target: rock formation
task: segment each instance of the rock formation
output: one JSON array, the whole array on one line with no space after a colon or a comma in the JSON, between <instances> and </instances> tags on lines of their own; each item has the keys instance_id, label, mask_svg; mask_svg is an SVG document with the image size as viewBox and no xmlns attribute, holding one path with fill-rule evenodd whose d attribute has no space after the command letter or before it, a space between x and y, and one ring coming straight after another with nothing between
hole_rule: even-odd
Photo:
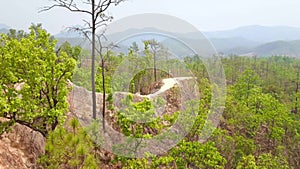
<instances>
[{"instance_id":1,"label":"rock formation","mask_svg":"<svg viewBox=\"0 0 300 169\"><path fill-rule=\"evenodd\" d=\"M0 137L0 169L23 169L36 168L36 161L39 156L44 153L44 149L46 140L41 134L25 126L18 124L16 124L9 133L3 133ZM0 119L1 121L5 121L5 119Z\"/></svg>"}]
</instances>

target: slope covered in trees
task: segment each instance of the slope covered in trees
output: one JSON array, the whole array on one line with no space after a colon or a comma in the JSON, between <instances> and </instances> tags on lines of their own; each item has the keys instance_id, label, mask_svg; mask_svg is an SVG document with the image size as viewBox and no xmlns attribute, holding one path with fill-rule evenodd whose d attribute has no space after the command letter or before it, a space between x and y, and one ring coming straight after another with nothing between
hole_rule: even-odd
<instances>
[{"instance_id":1,"label":"slope covered in trees","mask_svg":"<svg viewBox=\"0 0 300 169\"><path fill-rule=\"evenodd\" d=\"M198 79L200 102L200 108L197 114L197 120L189 134L173 148L167 152L158 156L149 155L141 159L134 159L111 155L105 161L103 156L98 157L99 165L103 163L110 167L123 168L299 168L299 140L299 66L300 60L295 58L278 56L255 58L235 56L221 58L226 75L227 87L227 92L226 106L220 124L211 137L204 143L200 143L197 139L201 137L201 131L211 105L211 88L213 84L210 84L204 64L196 57L185 57L185 63L188 67ZM158 118L155 122L141 125L126 118L125 114L145 113L145 115L154 113L153 107L147 100L142 102L132 103L129 98L128 104L133 107L124 111L115 112L114 117L117 121L114 125L118 125L118 129L126 135L141 138L150 138L158 134L171 125L178 117L178 112L162 118ZM106 65L109 65L106 70L107 86L107 93L111 92L111 78L116 68L124 59L135 60L138 55L133 50L127 55L112 53L106 56ZM149 70L140 72L132 81L131 92L139 92L141 85L144 87L151 86L154 79L153 70ZM144 59L136 64L144 64L153 62L153 56L150 51ZM156 71L158 80L168 78L168 74L162 71ZM165 126L160 122L168 120L170 125ZM98 151L104 151L101 147ZM97 82L101 85L101 80ZM110 111L114 111L112 106Z\"/></svg>"},{"instance_id":2,"label":"slope covered in trees","mask_svg":"<svg viewBox=\"0 0 300 169\"><path fill-rule=\"evenodd\" d=\"M80 125L77 120L71 120L63 126L68 107L66 98L68 93L67 78L88 88L89 80L88 75L89 67L84 66L82 55L83 51L78 47L72 47L67 43L59 48L55 48L55 42L46 31L37 26L30 29L30 33L1 35L0 42L0 77L1 88L0 97L0 113L1 117L9 120L0 123L1 132L7 131L15 123L23 124L41 133L47 138L46 153L38 160L40 167L49 168L181 168L300 168L300 93L299 89L300 79L300 60L295 58L278 56L255 58L235 56L222 58L222 63L226 74L227 90L226 106L219 125L210 138L203 143L198 141L201 136L201 131L210 109L212 93L211 89L214 84L210 83L204 64L196 56L186 57L184 62L197 78L200 99L195 101L200 105L194 125L188 135L174 147L170 150L157 156L149 154L141 159L118 156L106 151L93 142L93 137L87 134L91 131L101 130L101 126L94 123L88 131ZM135 138L151 138L170 127L182 112L178 111L156 118L153 122L143 123L136 123L125 115L131 114L134 119L136 112L148 116L156 113L152 103L148 99L135 103L129 95L125 103L129 105L128 109L117 111L113 105L108 105L106 112L113 112L114 126L125 135ZM102 93L102 69L104 69L108 104L112 102L112 92L111 79L118 66L125 59L134 61L138 58L137 51L132 49L127 55L110 51L104 54L105 60L104 65L99 65L96 77L96 89ZM131 82L130 91L134 93L163 79L168 78L169 74L163 71L157 71L145 70L136 75ZM136 64L153 64L154 54L146 48L142 50L145 54ZM177 60L170 60L170 65L178 64ZM177 89L173 88L171 93L175 95Z\"/></svg>"}]
</instances>

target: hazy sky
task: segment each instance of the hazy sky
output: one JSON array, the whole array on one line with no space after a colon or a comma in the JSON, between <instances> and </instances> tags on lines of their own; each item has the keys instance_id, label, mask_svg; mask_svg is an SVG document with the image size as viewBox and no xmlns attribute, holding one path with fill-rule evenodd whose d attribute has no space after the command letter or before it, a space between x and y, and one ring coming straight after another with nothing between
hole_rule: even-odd
<instances>
[{"instance_id":1,"label":"hazy sky","mask_svg":"<svg viewBox=\"0 0 300 169\"><path fill-rule=\"evenodd\" d=\"M282 25L300 27L300 0L129 0L111 9L110 13L117 19L135 14L146 13L160 13L172 15L178 17L187 21L195 26L200 30L205 31L209 31L229 29L247 25L256 25L273 26ZM81 24L82 26L82 20L85 16L81 14L73 14L66 10L60 9L55 9L48 12L38 13L39 8L50 4L48 0L1 0L0 5L0 22L17 29L27 29L33 23L42 23L44 28L46 29L51 33L57 33L61 30L69 26Z\"/></svg>"}]
</instances>

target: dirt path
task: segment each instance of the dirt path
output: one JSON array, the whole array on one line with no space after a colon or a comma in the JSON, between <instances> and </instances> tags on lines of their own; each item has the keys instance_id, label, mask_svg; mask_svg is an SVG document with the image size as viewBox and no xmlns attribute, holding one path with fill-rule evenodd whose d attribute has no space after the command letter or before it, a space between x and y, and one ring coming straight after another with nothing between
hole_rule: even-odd
<instances>
[{"instance_id":1,"label":"dirt path","mask_svg":"<svg viewBox=\"0 0 300 169\"><path fill-rule=\"evenodd\" d=\"M193 77L178 77L174 78L170 78L164 79L162 80L163 84L163 86L156 92L152 94L146 95L146 97L151 98L157 97L159 94L163 93L168 90L175 86L177 84L179 83L177 82L184 80L193 79Z\"/></svg>"}]
</instances>

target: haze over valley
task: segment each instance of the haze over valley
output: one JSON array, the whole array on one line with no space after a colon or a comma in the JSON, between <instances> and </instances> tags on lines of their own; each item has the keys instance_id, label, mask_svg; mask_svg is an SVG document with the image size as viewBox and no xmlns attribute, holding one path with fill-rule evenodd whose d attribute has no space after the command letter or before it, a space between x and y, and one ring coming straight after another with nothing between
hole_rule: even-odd
<instances>
[{"instance_id":1,"label":"haze over valley","mask_svg":"<svg viewBox=\"0 0 300 169\"><path fill-rule=\"evenodd\" d=\"M216 49L218 53L226 55L264 56L285 55L285 56L300 57L300 28L295 27L283 26L269 26L251 25L228 30L218 31L205 31L201 32L208 38ZM73 45L83 45L88 48L82 37L76 32L70 32L63 29L60 33L53 35L59 40L58 45L66 41L67 41ZM181 37L185 37L187 41L193 42L193 38L196 33L191 32L184 35L180 34ZM10 27L4 24L0 24L0 32L5 33L9 32ZM126 31L107 36L121 36L121 34L129 35L132 31L128 30ZM154 32L157 30L154 28L146 28L145 32ZM176 37L176 33L171 33ZM165 32L167 35L171 32Z\"/></svg>"}]
</instances>

